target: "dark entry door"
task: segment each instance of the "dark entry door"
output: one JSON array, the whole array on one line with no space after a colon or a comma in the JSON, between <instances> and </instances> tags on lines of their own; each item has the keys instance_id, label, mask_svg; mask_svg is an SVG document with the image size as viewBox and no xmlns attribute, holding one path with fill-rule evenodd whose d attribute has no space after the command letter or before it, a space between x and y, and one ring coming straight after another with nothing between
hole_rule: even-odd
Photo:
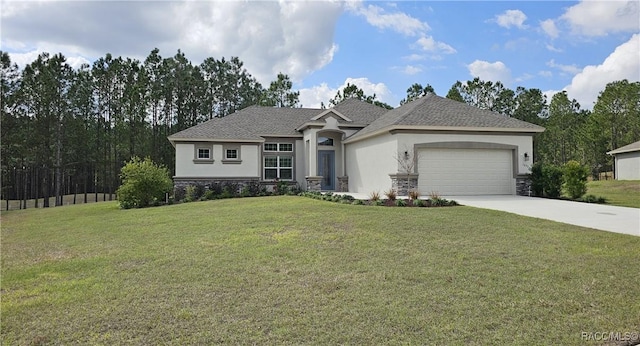
<instances>
[{"instance_id":1,"label":"dark entry door","mask_svg":"<svg viewBox=\"0 0 640 346\"><path fill-rule=\"evenodd\" d=\"M318 175L322 176L321 185L321 190L335 190L335 152L332 150L319 150L318 153Z\"/></svg>"}]
</instances>

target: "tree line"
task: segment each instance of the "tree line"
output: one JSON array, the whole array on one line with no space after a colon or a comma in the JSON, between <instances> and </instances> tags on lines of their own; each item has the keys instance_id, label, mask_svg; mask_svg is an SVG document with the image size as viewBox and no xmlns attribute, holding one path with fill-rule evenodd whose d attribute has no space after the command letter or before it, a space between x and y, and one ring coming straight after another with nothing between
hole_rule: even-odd
<instances>
[{"instance_id":1,"label":"tree line","mask_svg":"<svg viewBox=\"0 0 640 346\"><path fill-rule=\"evenodd\" d=\"M291 81L287 75L281 73L265 88L246 70L238 57L216 59L208 58L198 65L191 63L180 50L173 56L163 58L158 49L153 49L144 61L108 55L74 70L62 54L42 53L31 63L20 69L12 62L8 53L0 51L1 83L1 159L2 199L25 199L44 198L43 206L48 206L50 195L60 205L64 194L96 194L103 193L102 199L110 198L120 184L119 174L122 167L131 157L148 157L173 171L175 156L167 136L215 117L222 117L251 105L278 107L300 107L299 92L293 90ZM519 87L514 92L501 84L476 79L464 83L457 81L449 90L447 97L546 127L547 131L535 137L535 159L560 164L575 160L588 164L594 172L611 169L611 160L605 152L640 139L640 82L630 83L626 80L610 83L600 95L593 111L583 110L575 100L569 100L565 92L555 94L549 102L540 90ZM355 98L390 109L391 107L354 85L348 85L327 103L332 106L347 98ZM416 83L408 89L403 104L435 90Z\"/></svg>"}]
</instances>

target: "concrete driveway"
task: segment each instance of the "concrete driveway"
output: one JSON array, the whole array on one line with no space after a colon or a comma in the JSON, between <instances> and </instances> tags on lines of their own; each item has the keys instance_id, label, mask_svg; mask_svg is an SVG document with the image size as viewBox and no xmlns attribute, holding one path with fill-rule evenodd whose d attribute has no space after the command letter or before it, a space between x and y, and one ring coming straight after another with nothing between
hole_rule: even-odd
<instances>
[{"instance_id":1,"label":"concrete driveway","mask_svg":"<svg viewBox=\"0 0 640 346\"><path fill-rule=\"evenodd\" d=\"M566 201L532 197L514 196L445 196L444 198L455 200L463 205L481 208L497 210L533 217L545 219L601 230L631 235L640 236L640 209L636 208L623 207Z\"/></svg>"}]
</instances>

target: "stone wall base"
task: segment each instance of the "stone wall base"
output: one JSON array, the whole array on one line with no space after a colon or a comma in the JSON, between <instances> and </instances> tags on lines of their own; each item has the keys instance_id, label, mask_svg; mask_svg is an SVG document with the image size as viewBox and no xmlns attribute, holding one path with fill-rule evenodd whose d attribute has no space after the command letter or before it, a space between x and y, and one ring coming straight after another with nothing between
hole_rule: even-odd
<instances>
[{"instance_id":1,"label":"stone wall base","mask_svg":"<svg viewBox=\"0 0 640 346\"><path fill-rule=\"evenodd\" d=\"M418 173L397 173L395 174L389 174L392 184L392 189L395 190L398 196L408 196L411 190L417 189L418 185Z\"/></svg>"},{"instance_id":2,"label":"stone wall base","mask_svg":"<svg viewBox=\"0 0 640 346\"><path fill-rule=\"evenodd\" d=\"M522 196L530 196L532 195L531 186L531 180L529 176L527 175L518 175L516 178L516 194Z\"/></svg>"},{"instance_id":3,"label":"stone wall base","mask_svg":"<svg viewBox=\"0 0 640 346\"><path fill-rule=\"evenodd\" d=\"M348 183L349 181L349 177L347 176L341 176L343 177L338 177L338 191L341 192L347 192L349 191L349 187Z\"/></svg>"},{"instance_id":4,"label":"stone wall base","mask_svg":"<svg viewBox=\"0 0 640 346\"><path fill-rule=\"evenodd\" d=\"M307 176L306 178L305 176L308 191L316 191L320 192L321 190L321 186L322 176Z\"/></svg>"}]
</instances>

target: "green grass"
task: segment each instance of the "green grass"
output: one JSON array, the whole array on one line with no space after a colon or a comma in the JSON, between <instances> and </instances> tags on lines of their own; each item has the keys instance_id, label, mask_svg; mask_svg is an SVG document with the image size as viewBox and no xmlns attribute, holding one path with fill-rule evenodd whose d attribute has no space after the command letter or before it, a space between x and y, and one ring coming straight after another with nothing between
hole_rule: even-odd
<instances>
[{"instance_id":1,"label":"green grass","mask_svg":"<svg viewBox=\"0 0 640 346\"><path fill-rule=\"evenodd\" d=\"M640 208L640 181L636 180L635 181L613 180L603 180L599 181L592 181L588 183L587 187L588 189L586 193L604 197L607 199L607 204L630 207Z\"/></svg>"},{"instance_id":2,"label":"green grass","mask_svg":"<svg viewBox=\"0 0 640 346\"><path fill-rule=\"evenodd\" d=\"M4 212L2 216L1 271L2 277L1 336L3 345L48 344L211 344L215 343L278 344L462 344L585 345L581 332L636 331L640 326L640 287L636 282L640 260L640 237L603 232L510 214L467 207L437 208L385 208L337 204L295 196L209 201L138 210L119 210L115 201L58 208Z\"/></svg>"}]
</instances>

